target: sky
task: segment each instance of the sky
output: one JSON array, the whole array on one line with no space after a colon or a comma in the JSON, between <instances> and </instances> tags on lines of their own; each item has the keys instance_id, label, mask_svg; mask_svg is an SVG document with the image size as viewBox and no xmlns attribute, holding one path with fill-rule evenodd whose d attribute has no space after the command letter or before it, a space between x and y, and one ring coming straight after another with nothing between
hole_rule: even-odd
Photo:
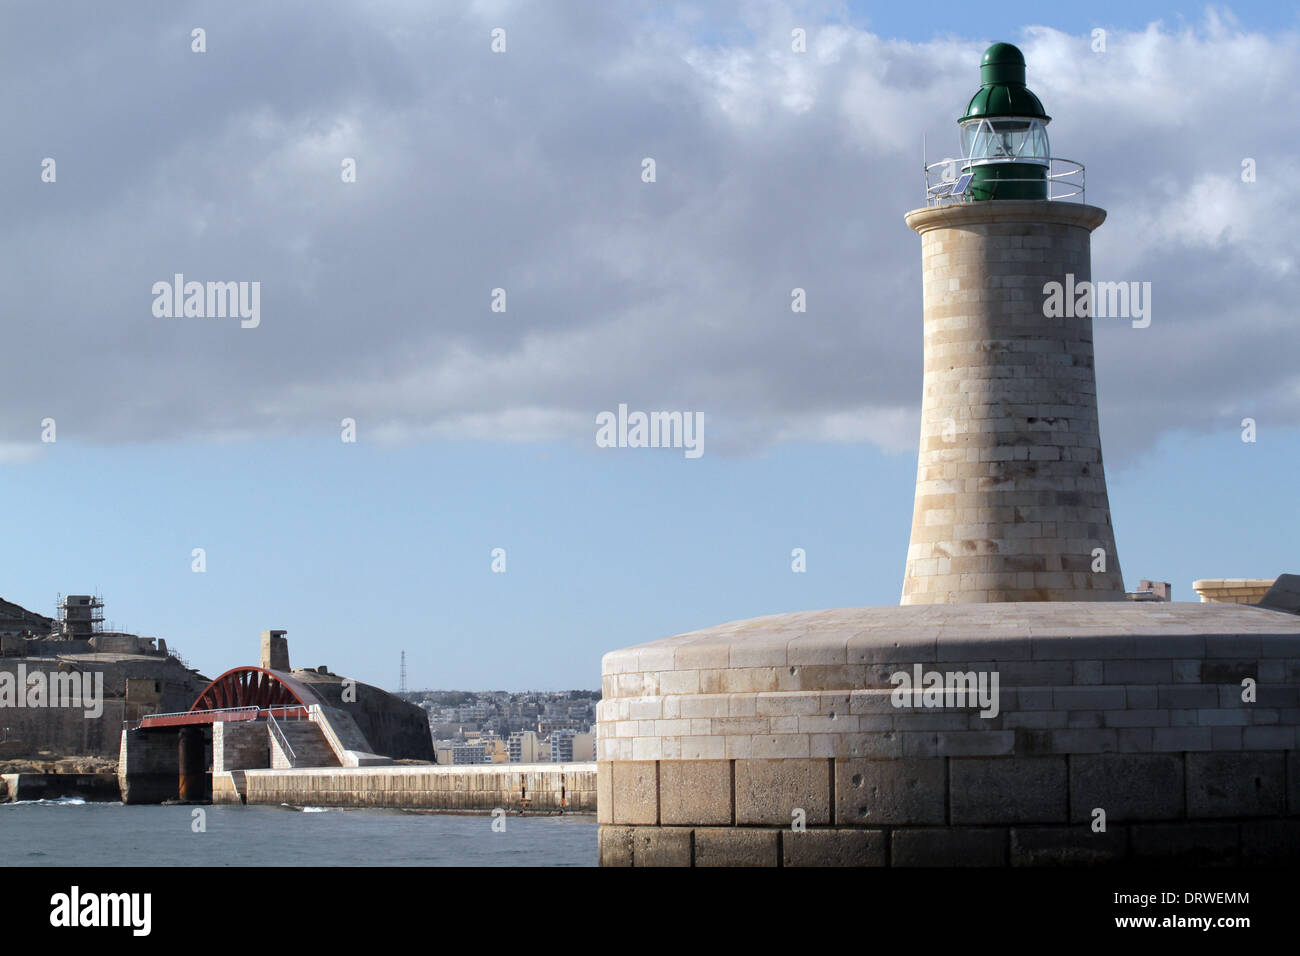
<instances>
[{"instance_id":1,"label":"sky","mask_svg":"<svg viewBox=\"0 0 1300 956\"><path fill-rule=\"evenodd\" d=\"M910 525L922 391L920 245L902 215L923 203L921 163L958 152L956 118L978 85L978 57L991 41L1016 42L1049 115L1053 153L1087 165L1087 201L1109 211L1092 240L1093 278L1152 283L1151 326L1095 320L1102 439L1120 563L1130 589L1141 577L1172 582L1175 600L1195 600L1192 579L1300 572L1294 478L1300 468L1300 332L1296 307L1300 162L1300 4L1041 3L933 4L313 2L5 5L0 43L5 132L0 138L0 517L0 597L52 615L58 593L100 592L115 627L162 638L208 676L255 661L261 629L287 629L292 660L394 689L403 650L411 688L598 688L600 655L616 648L764 613L899 602ZM620 407L702 414L704 451L597 447L596 415ZM157 287L180 273L187 281L260 283L257 319L160 315ZM793 548L806 551L807 573L791 571ZM792 289L805 289L806 312L792 312ZM1256 441L1242 442L1242 419L1256 421Z\"/></svg>"}]
</instances>

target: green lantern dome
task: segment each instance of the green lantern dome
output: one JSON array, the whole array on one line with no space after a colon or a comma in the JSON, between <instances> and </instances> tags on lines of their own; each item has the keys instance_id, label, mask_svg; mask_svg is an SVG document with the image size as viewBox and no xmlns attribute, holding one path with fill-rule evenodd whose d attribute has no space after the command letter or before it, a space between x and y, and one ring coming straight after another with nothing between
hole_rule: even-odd
<instances>
[{"instance_id":1,"label":"green lantern dome","mask_svg":"<svg viewBox=\"0 0 1300 956\"><path fill-rule=\"evenodd\" d=\"M978 117L1017 116L1038 118L1046 122L1050 121L1039 99L1025 84L1026 66L1022 52L1012 44L999 42L990 46L983 55L980 68L982 85L970 100L965 114L960 118L959 122Z\"/></svg>"},{"instance_id":2,"label":"green lantern dome","mask_svg":"<svg viewBox=\"0 0 1300 956\"><path fill-rule=\"evenodd\" d=\"M1037 96L1025 85L1026 65L1022 52L1010 43L995 43L986 50L980 63L981 87L970 100L966 112L959 120L965 164L964 171L971 174L966 194L970 200L1011 199L1044 199L1048 197L1048 177L1051 161L1046 127L1050 120Z\"/></svg>"}]
</instances>

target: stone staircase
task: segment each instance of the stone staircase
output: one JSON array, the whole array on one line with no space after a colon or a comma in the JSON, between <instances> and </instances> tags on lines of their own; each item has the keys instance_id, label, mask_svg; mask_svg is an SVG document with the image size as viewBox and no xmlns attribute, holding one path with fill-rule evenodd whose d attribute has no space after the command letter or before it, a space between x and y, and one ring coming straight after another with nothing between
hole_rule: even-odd
<instances>
[{"instance_id":1,"label":"stone staircase","mask_svg":"<svg viewBox=\"0 0 1300 956\"><path fill-rule=\"evenodd\" d=\"M370 752L369 743L351 715L341 708L317 705L311 708L311 720L319 726L332 749L338 763L346 767L388 765L393 763L393 759Z\"/></svg>"},{"instance_id":2,"label":"stone staircase","mask_svg":"<svg viewBox=\"0 0 1300 956\"><path fill-rule=\"evenodd\" d=\"M282 741L272 728L268 728L271 746L272 769L287 769L291 767L335 767L341 765L320 727L312 721L280 720L278 726L292 751L292 757L285 751Z\"/></svg>"}]
</instances>

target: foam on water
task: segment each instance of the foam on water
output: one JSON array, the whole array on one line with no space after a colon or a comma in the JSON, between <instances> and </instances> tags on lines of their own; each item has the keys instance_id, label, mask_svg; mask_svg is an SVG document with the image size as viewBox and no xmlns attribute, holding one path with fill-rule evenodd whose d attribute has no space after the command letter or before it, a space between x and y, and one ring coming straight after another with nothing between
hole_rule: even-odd
<instances>
[{"instance_id":1,"label":"foam on water","mask_svg":"<svg viewBox=\"0 0 1300 956\"><path fill-rule=\"evenodd\" d=\"M87 801L83 798L74 796L67 796L50 799L43 798L34 800L23 800L11 802L13 806L30 805L59 806L78 806L85 805Z\"/></svg>"}]
</instances>

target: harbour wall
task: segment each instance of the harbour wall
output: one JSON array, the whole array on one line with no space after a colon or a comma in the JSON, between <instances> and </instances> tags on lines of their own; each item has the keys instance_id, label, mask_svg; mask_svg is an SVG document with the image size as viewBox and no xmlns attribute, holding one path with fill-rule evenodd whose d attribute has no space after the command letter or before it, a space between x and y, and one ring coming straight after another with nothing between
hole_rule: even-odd
<instances>
[{"instance_id":1,"label":"harbour wall","mask_svg":"<svg viewBox=\"0 0 1300 956\"><path fill-rule=\"evenodd\" d=\"M384 808L486 812L494 809L583 813L596 813L597 775L595 762L562 764L410 765L233 770L213 773L212 803Z\"/></svg>"}]
</instances>

